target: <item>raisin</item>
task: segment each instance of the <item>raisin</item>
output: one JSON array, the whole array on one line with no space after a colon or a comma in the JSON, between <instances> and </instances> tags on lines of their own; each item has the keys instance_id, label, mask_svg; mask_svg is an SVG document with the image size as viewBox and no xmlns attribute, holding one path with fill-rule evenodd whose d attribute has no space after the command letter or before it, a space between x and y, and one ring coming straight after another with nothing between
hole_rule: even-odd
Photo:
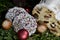
<instances>
[{"instance_id":1,"label":"raisin","mask_svg":"<svg viewBox=\"0 0 60 40\"><path fill-rule=\"evenodd\" d=\"M37 19L38 19L38 15L35 13L33 16Z\"/></svg>"},{"instance_id":2,"label":"raisin","mask_svg":"<svg viewBox=\"0 0 60 40\"><path fill-rule=\"evenodd\" d=\"M50 13L49 16L51 17Z\"/></svg>"},{"instance_id":3,"label":"raisin","mask_svg":"<svg viewBox=\"0 0 60 40\"><path fill-rule=\"evenodd\" d=\"M36 12L40 14L40 12L38 11Z\"/></svg>"},{"instance_id":4,"label":"raisin","mask_svg":"<svg viewBox=\"0 0 60 40\"><path fill-rule=\"evenodd\" d=\"M39 25L41 25L43 22L39 20L37 23Z\"/></svg>"},{"instance_id":5,"label":"raisin","mask_svg":"<svg viewBox=\"0 0 60 40\"><path fill-rule=\"evenodd\" d=\"M37 12L38 13L40 14L39 9L37 7L38 10L35 9Z\"/></svg>"},{"instance_id":6,"label":"raisin","mask_svg":"<svg viewBox=\"0 0 60 40\"><path fill-rule=\"evenodd\" d=\"M56 32L58 31L54 30L50 29L52 30L51 31Z\"/></svg>"},{"instance_id":7,"label":"raisin","mask_svg":"<svg viewBox=\"0 0 60 40\"><path fill-rule=\"evenodd\" d=\"M45 15L44 18L49 18L49 16Z\"/></svg>"},{"instance_id":8,"label":"raisin","mask_svg":"<svg viewBox=\"0 0 60 40\"><path fill-rule=\"evenodd\" d=\"M44 23L50 23L48 21L44 21Z\"/></svg>"},{"instance_id":9,"label":"raisin","mask_svg":"<svg viewBox=\"0 0 60 40\"><path fill-rule=\"evenodd\" d=\"M60 26L60 22L58 21L57 22Z\"/></svg>"},{"instance_id":10,"label":"raisin","mask_svg":"<svg viewBox=\"0 0 60 40\"><path fill-rule=\"evenodd\" d=\"M51 17L50 13L49 15L45 15L44 18L51 18Z\"/></svg>"},{"instance_id":11,"label":"raisin","mask_svg":"<svg viewBox=\"0 0 60 40\"><path fill-rule=\"evenodd\" d=\"M25 24L26 27L28 24Z\"/></svg>"}]
</instances>

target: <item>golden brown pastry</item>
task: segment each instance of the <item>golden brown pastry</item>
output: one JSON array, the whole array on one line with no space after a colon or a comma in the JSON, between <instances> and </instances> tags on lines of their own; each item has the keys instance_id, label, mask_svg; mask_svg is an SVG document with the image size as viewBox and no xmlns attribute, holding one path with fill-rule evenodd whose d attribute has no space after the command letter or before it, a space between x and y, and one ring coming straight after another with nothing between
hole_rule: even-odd
<instances>
[{"instance_id":1,"label":"golden brown pastry","mask_svg":"<svg viewBox=\"0 0 60 40\"><path fill-rule=\"evenodd\" d=\"M41 7L37 5L38 6L35 6L32 12L32 14L37 20L37 24L41 25L37 27L39 28L37 28L39 32L44 32L46 29L47 28L42 25L41 24L45 23L50 31L52 33L57 36L60 36L60 23L57 19L56 21L55 14L55 13L47 8L48 7L43 6Z\"/></svg>"},{"instance_id":2,"label":"golden brown pastry","mask_svg":"<svg viewBox=\"0 0 60 40\"><path fill-rule=\"evenodd\" d=\"M47 30L47 26L44 24L40 24L42 25L38 25L37 30L39 33L42 33L46 31Z\"/></svg>"},{"instance_id":3,"label":"golden brown pastry","mask_svg":"<svg viewBox=\"0 0 60 40\"><path fill-rule=\"evenodd\" d=\"M11 28L12 24L11 21L7 20L4 20L2 24L2 27L7 30Z\"/></svg>"}]
</instances>

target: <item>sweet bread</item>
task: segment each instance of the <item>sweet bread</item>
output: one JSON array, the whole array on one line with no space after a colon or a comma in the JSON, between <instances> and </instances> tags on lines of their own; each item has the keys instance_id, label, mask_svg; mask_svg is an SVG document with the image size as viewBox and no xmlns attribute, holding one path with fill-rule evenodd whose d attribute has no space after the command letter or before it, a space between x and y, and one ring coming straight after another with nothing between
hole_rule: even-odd
<instances>
[{"instance_id":1,"label":"sweet bread","mask_svg":"<svg viewBox=\"0 0 60 40\"><path fill-rule=\"evenodd\" d=\"M45 23L49 23L49 21L51 21L54 17L55 19L55 15L54 12L50 11L50 10L43 6L44 7L38 8L40 7L35 7L32 12L32 15L37 19L37 23L38 21L42 22L41 21Z\"/></svg>"},{"instance_id":2,"label":"sweet bread","mask_svg":"<svg viewBox=\"0 0 60 40\"><path fill-rule=\"evenodd\" d=\"M47 8L48 7L44 6L41 7L37 5L38 6L35 6L32 12L32 14L37 20L37 24L41 25L41 24L45 23L50 31L52 33L57 36L60 36L60 23L57 19L56 21L55 14L55 13Z\"/></svg>"}]
</instances>

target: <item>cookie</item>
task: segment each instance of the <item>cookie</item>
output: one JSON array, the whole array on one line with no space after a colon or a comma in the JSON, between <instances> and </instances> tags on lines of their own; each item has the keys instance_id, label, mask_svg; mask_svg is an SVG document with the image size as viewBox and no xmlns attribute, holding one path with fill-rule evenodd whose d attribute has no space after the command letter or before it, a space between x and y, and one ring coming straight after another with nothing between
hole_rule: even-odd
<instances>
[{"instance_id":1,"label":"cookie","mask_svg":"<svg viewBox=\"0 0 60 40\"><path fill-rule=\"evenodd\" d=\"M43 7L40 8L36 6L33 10L32 13L32 15L37 19L37 23L39 20L40 22L49 23L50 20L54 18L55 18L55 16L54 12L53 12L47 8L43 6Z\"/></svg>"},{"instance_id":2,"label":"cookie","mask_svg":"<svg viewBox=\"0 0 60 40\"><path fill-rule=\"evenodd\" d=\"M47 25L51 33L52 33L57 36L60 36L60 22L56 20L55 21L54 19L50 21Z\"/></svg>"},{"instance_id":3,"label":"cookie","mask_svg":"<svg viewBox=\"0 0 60 40\"><path fill-rule=\"evenodd\" d=\"M23 13L21 10L22 14L21 12L19 15L14 18L13 23L14 31L17 32L21 29L23 29L23 28L27 30L29 32L29 36L30 36L36 32L37 24L36 19L27 12L24 10L23 9Z\"/></svg>"},{"instance_id":4,"label":"cookie","mask_svg":"<svg viewBox=\"0 0 60 40\"><path fill-rule=\"evenodd\" d=\"M24 10L25 11L23 8L19 7L14 7L10 9L9 9L7 13L6 14L5 18L11 21L12 22L16 16L18 16L21 12L22 14Z\"/></svg>"},{"instance_id":5,"label":"cookie","mask_svg":"<svg viewBox=\"0 0 60 40\"><path fill-rule=\"evenodd\" d=\"M41 24L45 23L50 31L52 33L57 36L60 36L60 23L57 19L56 21L55 14L55 13L47 8L46 6L41 6L43 7L36 5L38 6L35 6L32 12L32 14L37 20L37 24L41 25Z\"/></svg>"},{"instance_id":6,"label":"cookie","mask_svg":"<svg viewBox=\"0 0 60 40\"><path fill-rule=\"evenodd\" d=\"M17 32L22 29L26 29L29 33L29 37L30 36L36 32L37 24L36 19L27 12L24 8L19 7L16 7L9 9L5 17L7 19L11 21L15 32Z\"/></svg>"}]
</instances>

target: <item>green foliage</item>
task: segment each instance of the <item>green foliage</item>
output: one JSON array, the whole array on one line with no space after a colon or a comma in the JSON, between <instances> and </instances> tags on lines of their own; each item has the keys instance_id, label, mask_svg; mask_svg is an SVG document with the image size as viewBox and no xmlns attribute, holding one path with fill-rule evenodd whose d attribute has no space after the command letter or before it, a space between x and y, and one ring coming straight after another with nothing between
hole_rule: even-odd
<instances>
[{"instance_id":1,"label":"green foliage","mask_svg":"<svg viewBox=\"0 0 60 40\"><path fill-rule=\"evenodd\" d=\"M14 6L14 4L10 1L12 0L0 0L0 13L4 11L9 9L10 8Z\"/></svg>"},{"instance_id":2,"label":"green foliage","mask_svg":"<svg viewBox=\"0 0 60 40\"><path fill-rule=\"evenodd\" d=\"M52 34L48 31L44 32L46 33L39 34L35 34L31 37L28 38L28 40L60 40L60 37L58 37Z\"/></svg>"},{"instance_id":3,"label":"green foliage","mask_svg":"<svg viewBox=\"0 0 60 40\"><path fill-rule=\"evenodd\" d=\"M17 35L12 29L12 28L9 30L5 30L1 28L0 31L0 40L17 40L18 38L17 39Z\"/></svg>"}]
</instances>

